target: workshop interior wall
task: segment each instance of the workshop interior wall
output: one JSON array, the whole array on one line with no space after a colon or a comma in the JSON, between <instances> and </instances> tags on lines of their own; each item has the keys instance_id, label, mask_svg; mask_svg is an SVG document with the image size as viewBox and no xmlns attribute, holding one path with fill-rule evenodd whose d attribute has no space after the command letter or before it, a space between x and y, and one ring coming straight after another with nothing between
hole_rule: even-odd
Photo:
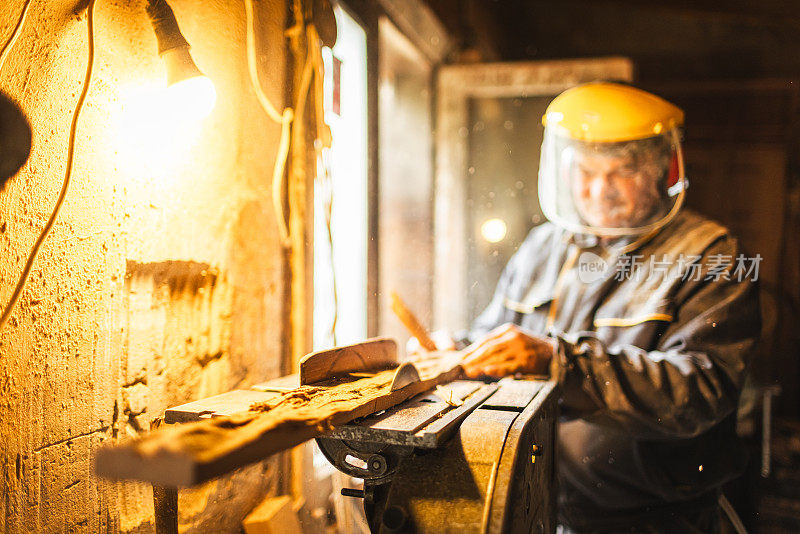
<instances>
[{"instance_id":1,"label":"workshop interior wall","mask_svg":"<svg viewBox=\"0 0 800 534\"><path fill-rule=\"evenodd\" d=\"M73 182L59 218L40 254L18 308L0 338L0 532L84 531L143 532L152 530L152 497L147 484L101 482L92 475L91 452L105 441L136 435L167 407L281 374L286 274L269 195L269 181L280 129L263 116L249 88L244 55L244 12L241 2L170 0L199 65L215 82L219 96L214 113L199 126L183 129L190 139L157 129L137 138L124 135L130 114L129 100L162 82L163 72L142 0L103 0L97 5L95 77L79 124ZM462 59L514 60L625 55L636 61L640 81L650 90L711 80L749 80L796 77L800 69L796 3L781 0L750 8L736 1L725 15L709 1L673 3L605 0L521 1L436 0L428 2L455 36L461 34ZM32 244L50 213L63 178L69 123L80 90L86 59L86 14L74 14L84 0L33 3L24 32L0 74L0 88L19 102L31 121L35 137L30 161L0 194L0 306L7 301ZM276 484L276 463L270 462L236 474L241 482L232 498L232 477L180 494L183 522L199 532L234 530L242 513ZM765 190L763 203L786 206L780 248L782 267L773 271L789 304L800 296L798 161L796 107L780 140L767 140L770 151L779 144L786 157L787 176ZM283 98L285 1L257 0L261 65L266 92L277 105ZM794 391L798 377L797 336L790 327L779 334L774 373L787 379ZM720 172L701 205L726 205L725 190L742 186ZM0 4L1 39L8 38L24 2L15 0ZM722 109L727 126L741 124L728 146L750 141L739 105ZM798 413L797 392L785 391L780 401L786 412ZM711 91L686 111L690 121L714 97ZM705 149L696 164L714 164L714 152ZM730 209L727 222L741 220L741 214Z\"/></svg>"},{"instance_id":2,"label":"workshop interior wall","mask_svg":"<svg viewBox=\"0 0 800 534\"><path fill-rule=\"evenodd\" d=\"M246 67L244 6L241 2L170 1L199 66L215 83L218 97L215 109L202 123L175 125L141 123L134 102L164 84L164 72L143 0L104 0L97 3L95 22L96 51L93 80L78 126L72 184L58 219L42 249L15 312L0 338L0 532L152 532L152 494L148 484L105 482L92 475L92 455L99 445L142 433L167 407L280 375L283 369L284 260L268 190L281 127L265 118L252 93ZM0 75L0 85L25 111L33 128L33 149L29 162L0 194L0 303L6 304L33 243L52 210L64 177L70 120L81 89L87 58L86 1L33 2L22 34ZM230 476L180 495L182 529L199 532L237 532L242 516L277 483L277 462L271 461L239 472L235 496ZM265 92L279 108L284 99L285 41L285 1L257 1L259 59ZM17 0L0 5L2 40L8 38L25 2Z\"/></svg>"}]
</instances>

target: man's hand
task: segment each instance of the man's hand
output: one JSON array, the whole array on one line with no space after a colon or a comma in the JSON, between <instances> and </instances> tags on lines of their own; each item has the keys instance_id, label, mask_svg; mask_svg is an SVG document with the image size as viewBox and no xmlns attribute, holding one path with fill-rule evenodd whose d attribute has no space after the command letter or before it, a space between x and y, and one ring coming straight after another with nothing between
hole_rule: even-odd
<instances>
[{"instance_id":1,"label":"man's hand","mask_svg":"<svg viewBox=\"0 0 800 534\"><path fill-rule=\"evenodd\" d=\"M471 378L486 376L499 378L516 373L535 374L547 374L550 362L556 352L556 342L550 339L531 335L512 323L506 323L488 333L484 338L472 344L464 350L464 358L462 364L466 375Z\"/></svg>"}]
</instances>

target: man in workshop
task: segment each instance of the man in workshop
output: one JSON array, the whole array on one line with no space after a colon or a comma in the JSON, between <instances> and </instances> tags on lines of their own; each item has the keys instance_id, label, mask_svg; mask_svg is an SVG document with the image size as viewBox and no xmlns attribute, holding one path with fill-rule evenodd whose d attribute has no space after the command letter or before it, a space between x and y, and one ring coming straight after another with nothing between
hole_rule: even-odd
<instances>
[{"instance_id":1,"label":"man in workshop","mask_svg":"<svg viewBox=\"0 0 800 534\"><path fill-rule=\"evenodd\" d=\"M491 303L473 324L463 366L471 377L550 372L562 388L558 459L560 532L717 532L720 528L719 487L740 472L744 459L735 435L735 412L750 353L761 328L756 285L758 258L746 258L726 228L682 207L686 188L680 138L684 112L661 98L626 85L600 82L579 86L562 93L547 108L538 187L542 209L550 222L534 228L505 268Z\"/></svg>"}]
</instances>

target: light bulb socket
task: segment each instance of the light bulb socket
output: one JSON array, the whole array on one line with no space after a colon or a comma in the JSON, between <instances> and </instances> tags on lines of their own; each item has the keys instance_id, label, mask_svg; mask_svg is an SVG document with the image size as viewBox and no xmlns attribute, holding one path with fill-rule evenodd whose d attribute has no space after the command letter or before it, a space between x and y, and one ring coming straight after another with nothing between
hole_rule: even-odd
<instances>
[{"instance_id":1,"label":"light bulb socket","mask_svg":"<svg viewBox=\"0 0 800 534\"><path fill-rule=\"evenodd\" d=\"M147 7L147 12L153 27L158 45L158 52L165 64L167 76L167 84L171 85L184 80L203 75L193 60L189 51L190 45L181 32L173 11L165 0L149 0Z\"/></svg>"},{"instance_id":2,"label":"light bulb socket","mask_svg":"<svg viewBox=\"0 0 800 534\"><path fill-rule=\"evenodd\" d=\"M167 81L167 85L171 85L192 78L204 75L195 64L189 52L189 46L185 46L170 49L163 53L161 57L165 65Z\"/></svg>"},{"instance_id":3,"label":"light bulb socket","mask_svg":"<svg viewBox=\"0 0 800 534\"><path fill-rule=\"evenodd\" d=\"M160 56L171 49L183 47L189 48L190 45L181 32L173 11L165 0L149 0L146 10L149 17L155 33L158 45L158 52Z\"/></svg>"}]
</instances>

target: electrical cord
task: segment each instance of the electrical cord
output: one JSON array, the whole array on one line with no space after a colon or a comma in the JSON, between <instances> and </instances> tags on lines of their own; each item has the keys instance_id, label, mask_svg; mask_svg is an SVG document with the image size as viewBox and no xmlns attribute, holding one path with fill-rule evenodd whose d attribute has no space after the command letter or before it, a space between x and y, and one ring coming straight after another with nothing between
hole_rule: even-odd
<instances>
[{"instance_id":1,"label":"electrical cord","mask_svg":"<svg viewBox=\"0 0 800 534\"><path fill-rule=\"evenodd\" d=\"M283 114L279 113L264 93L259 80L255 52L256 48L255 39L255 20L252 0L245 0L245 6L247 30L246 38L248 59L248 66L253 88L259 101L267 114L273 121L280 123L284 121L286 111L292 112L290 108L285 109Z\"/></svg>"},{"instance_id":2,"label":"electrical cord","mask_svg":"<svg viewBox=\"0 0 800 534\"><path fill-rule=\"evenodd\" d=\"M97 0L90 0L88 7L87 25L88 41L88 56L87 65L83 87L75 109L73 115L70 129L67 160L64 180L57 200L49 219L42 230L33 247L18 281L17 285L0 317L0 331L5 326L21 294L42 244L53 227L66 196L72 173L77 125L91 83L94 60L94 8Z\"/></svg>"},{"instance_id":3,"label":"electrical cord","mask_svg":"<svg viewBox=\"0 0 800 534\"><path fill-rule=\"evenodd\" d=\"M322 162L323 172L321 180L325 195L324 210L326 235L330 249L331 267L333 263L333 244L331 220L332 210L332 193L330 167L323 156L323 148L330 148L330 133L324 121L323 92L323 69L319 37L313 24L308 24L306 31L308 54L302 71L297 100L293 109L287 107L280 115L263 91L259 78L256 59L255 20L252 0L245 0L247 34L246 38L248 66L251 83L261 106L269 117L282 125L281 137L272 178L272 199L281 240L285 248L291 246L290 235L283 207L283 176L292 138L298 142L302 131L304 114L309 90L313 80L316 129L315 147L317 158ZM330 334L335 345L336 336L335 332L338 316L338 298L335 275L333 273L333 290L334 308ZM301 25L303 20L303 11L301 1L295 0L292 5L297 25Z\"/></svg>"},{"instance_id":4,"label":"electrical cord","mask_svg":"<svg viewBox=\"0 0 800 534\"><path fill-rule=\"evenodd\" d=\"M747 534L746 528L731 504L724 494L720 494L718 501L721 508L727 516L731 523L731 525L737 534Z\"/></svg>"},{"instance_id":5,"label":"electrical cord","mask_svg":"<svg viewBox=\"0 0 800 534\"><path fill-rule=\"evenodd\" d=\"M263 91L259 78L256 60L255 25L255 20L252 0L245 0L245 6L247 33L246 38L248 67L250 79L258 101L270 119L281 124L281 136L272 176L272 199L282 245L286 247L290 246L290 237L283 207L283 178L290 145L290 127L294 117L294 111L288 107L284 109L283 113L279 113Z\"/></svg>"},{"instance_id":6,"label":"electrical cord","mask_svg":"<svg viewBox=\"0 0 800 534\"><path fill-rule=\"evenodd\" d=\"M10 52L13 48L18 38L25 23L29 8L32 0L27 0L23 8L20 16L11 36L0 53L0 71L1 71Z\"/></svg>"}]
</instances>

